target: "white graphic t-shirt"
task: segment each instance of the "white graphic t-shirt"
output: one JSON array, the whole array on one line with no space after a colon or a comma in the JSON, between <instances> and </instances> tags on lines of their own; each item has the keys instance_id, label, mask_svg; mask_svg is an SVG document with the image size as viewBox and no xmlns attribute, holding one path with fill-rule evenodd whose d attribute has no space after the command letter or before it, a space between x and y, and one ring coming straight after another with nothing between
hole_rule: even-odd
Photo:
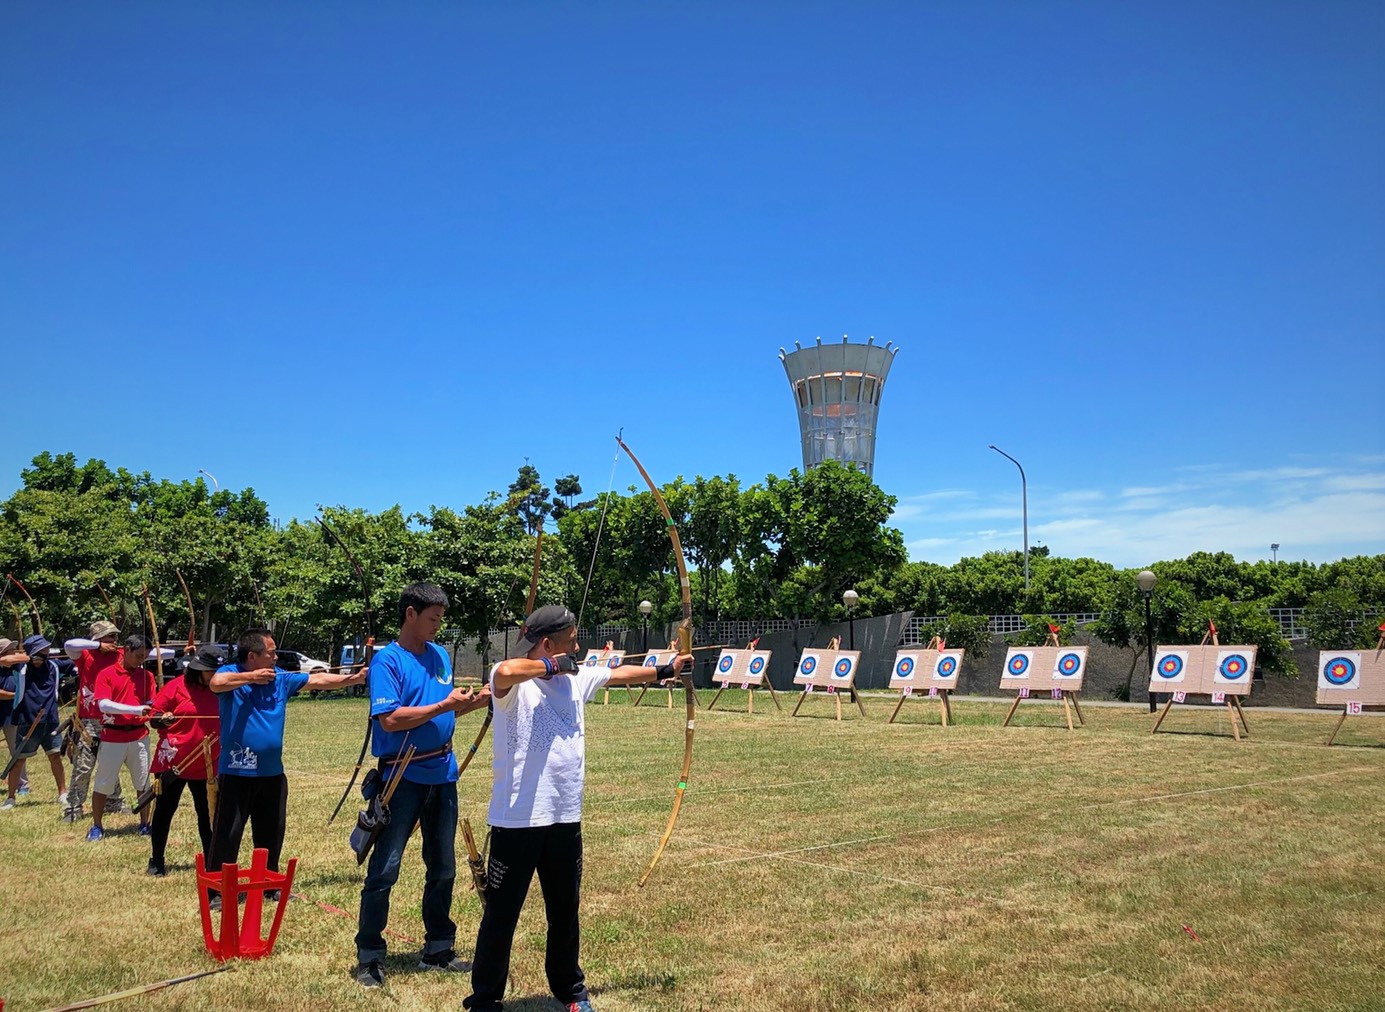
<instances>
[{"instance_id":1,"label":"white graphic t-shirt","mask_svg":"<svg viewBox=\"0 0 1385 1012\"><path fill-rule=\"evenodd\" d=\"M492 827L521 828L580 822L581 818L585 771L584 706L609 680L611 669L603 667L581 667L573 674L558 674L548 679L530 679L512 687L504 697L493 698L493 787L488 819Z\"/></svg>"}]
</instances>

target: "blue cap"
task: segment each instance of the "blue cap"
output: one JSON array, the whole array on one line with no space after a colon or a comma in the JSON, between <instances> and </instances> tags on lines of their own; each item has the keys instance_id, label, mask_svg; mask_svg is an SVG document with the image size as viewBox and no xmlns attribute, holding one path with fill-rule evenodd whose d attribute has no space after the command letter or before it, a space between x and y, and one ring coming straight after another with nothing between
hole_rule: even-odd
<instances>
[{"instance_id":1,"label":"blue cap","mask_svg":"<svg viewBox=\"0 0 1385 1012\"><path fill-rule=\"evenodd\" d=\"M41 634L35 634L26 638L23 642L23 651L31 656L41 651L51 649L52 645L50 641Z\"/></svg>"}]
</instances>

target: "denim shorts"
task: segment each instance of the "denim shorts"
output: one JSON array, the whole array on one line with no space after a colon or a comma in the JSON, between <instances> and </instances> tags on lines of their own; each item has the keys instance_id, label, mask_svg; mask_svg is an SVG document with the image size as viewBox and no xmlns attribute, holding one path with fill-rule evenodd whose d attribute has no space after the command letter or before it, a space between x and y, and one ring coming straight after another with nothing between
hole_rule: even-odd
<instances>
[{"instance_id":1,"label":"denim shorts","mask_svg":"<svg viewBox=\"0 0 1385 1012\"><path fill-rule=\"evenodd\" d=\"M26 757L34 755L41 749L50 754L55 754L61 752L63 744L62 739L58 734L58 724L54 722L46 722L38 725L26 743L23 738L29 729L21 729L17 739L20 757Z\"/></svg>"}]
</instances>

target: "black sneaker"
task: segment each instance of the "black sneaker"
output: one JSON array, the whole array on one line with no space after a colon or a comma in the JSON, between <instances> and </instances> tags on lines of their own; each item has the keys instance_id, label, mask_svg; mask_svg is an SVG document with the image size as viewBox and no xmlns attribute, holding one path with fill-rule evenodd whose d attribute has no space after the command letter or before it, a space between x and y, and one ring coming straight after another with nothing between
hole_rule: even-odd
<instances>
[{"instance_id":1,"label":"black sneaker","mask_svg":"<svg viewBox=\"0 0 1385 1012\"><path fill-rule=\"evenodd\" d=\"M208 906L210 911L214 913L221 911L222 907L222 899L220 894L210 897Z\"/></svg>"},{"instance_id":2,"label":"black sneaker","mask_svg":"<svg viewBox=\"0 0 1385 1012\"><path fill-rule=\"evenodd\" d=\"M464 961L457 957L453 948L439 952L421 955L418 965L419 970L434 970L458 973L466 973L471 971L471 964Z\"/></svg>"},{"instance_id":3,"label":"black sneaker","mask_svg":"<svg viewBox=\"0 0 1385 1012\"><path fill-rule=\"evenodd\" d=\"M166 877L167 873L166 868L152 860L148 864L146 874L153 877Z\"/></svg>"},{"instance_id":4,"label":"black sneaker","mask_svg":"<svg viewBox=\"0 0 1385 1012\"><path fill-rule=\"evenodd\" d=\"M376 988L384 986L385 978L382 960L373 960L357 965L353 971L353 979L361 986L367 988Z\"/></svg>"}]
</instances>

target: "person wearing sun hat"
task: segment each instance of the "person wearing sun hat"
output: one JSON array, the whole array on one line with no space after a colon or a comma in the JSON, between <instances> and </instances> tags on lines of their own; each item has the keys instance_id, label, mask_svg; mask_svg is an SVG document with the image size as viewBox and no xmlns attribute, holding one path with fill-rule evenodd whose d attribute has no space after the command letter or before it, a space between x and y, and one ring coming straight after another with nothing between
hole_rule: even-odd
<instances>
[{"instance_id":1,"label":"person wearing sun hat","mask_svg":"<svg viewBox=\"0 0 1385 1012\"><path fill-rule=\"evenodd\" d=\"M102 619L91 624L88 639L71 638L63 644L64 653L75 662L78 674L77 713L72 722L75 738L72 754L72 767L63 821L71 823L82 818L91 778L95 768L100 745L101 717L95 696L96 680L103 671L122 662L124 651L119 645L120 629L113 623ZM107 799L105 809L106 813L119 813L125 809L118 780L113 792Z\"/></svg>"},{"instance_id":2,"label":"person wearing sun hat","mask_svg":"<svg viewBox=\"0 0 1385 1012\"><path fill-rule=\"evenodd\" d=\"M585 770L585 706L603 687L629 685L677 676L692 659L688 654L655 668L632 663L615 668L576 666L579 647L576 616L562 605L548 605L535 610L522 625L515 657L493 666L490 677L493 703L493 784L488 818L491 834L485 905L477 935L472 972L472 993L463 1002L463 1009L500 1010L508 977L514 933L533 877L538 876L547 922L545 969L550 993L570 1012L593 1012L579 957L579 914L583 848L581 823Z\"/></svg>"},{"instance_id":3,"label":"person wearing sun hat","mask_svg":"<svg viewBox=\"0 0 1385 1012\"><path fill-rule=\"evenodd\" d=\"M14 702L10 719L18 741L12 748L12 754L21 760L11 766L8 785L9 795L3 806L13 808L26 758L42 749L47 753L57 789L59 802L65 805L66 777L61 755L62 743L58 732L58 698L59 676L57 665L48 657L52 644L42 634L33 634L23 641L23 653L28 657L20 672L24 680L24 693Z\"/></svg>"}]
</instances>

